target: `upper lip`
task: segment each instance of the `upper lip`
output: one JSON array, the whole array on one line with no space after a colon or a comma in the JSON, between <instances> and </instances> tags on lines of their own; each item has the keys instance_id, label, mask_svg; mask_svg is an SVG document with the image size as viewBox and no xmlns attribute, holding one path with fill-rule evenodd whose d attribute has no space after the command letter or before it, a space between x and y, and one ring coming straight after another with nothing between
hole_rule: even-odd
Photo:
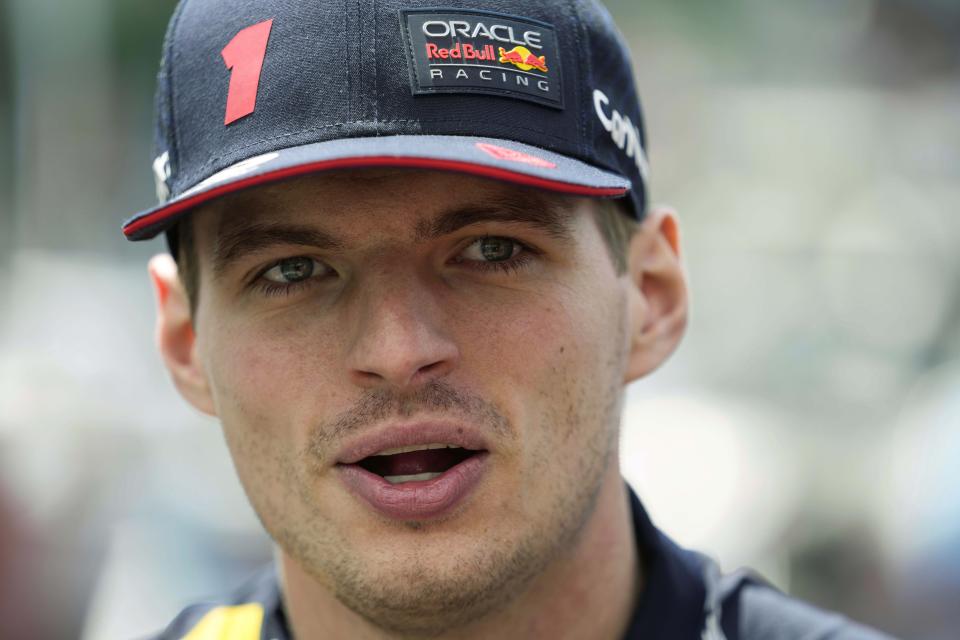
<instances>
[{"instance_id":1,"label":"upper lip","mask_svg":"<svg viewBox=\"0 0 960 640\"><path fill-rule=\"evenodd\" d=\"M337 459L338 464L352 464L381 451L393 448L438 443L445 443L472 450L488 450L487 441L480 432L466 423L437 420L410 423L393 423L373 430L348 442L339 452Z\"/></svg>"}]
</instances>

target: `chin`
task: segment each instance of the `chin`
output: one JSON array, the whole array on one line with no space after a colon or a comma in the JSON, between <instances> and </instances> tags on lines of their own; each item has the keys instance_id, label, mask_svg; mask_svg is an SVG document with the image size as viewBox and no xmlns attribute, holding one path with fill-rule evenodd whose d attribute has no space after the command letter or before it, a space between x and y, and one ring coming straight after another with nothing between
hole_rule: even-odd
<instances>
[{"instance_id":1,"label":"chin","mask_svg":"<svg viewBox=\"0 0 960 640\"><path fill-rule=\"evenodd\" d=\"M545 544L544 536L532 534L507 539L482 527L470 536L437 532L433 536L424 529L437 523L414 522L393 524L393 537L337 536L316 537L316 531L278 531L274 537L289 558L305 573L321 584L342 604L375 627L402 636L433 636L451 628L471 624L492 611L502 610L525 590L534 576L541 572L555 552L552 544ZM398 528L413 535L397 535Z\"/></svg>"},{"instance_id":2,"label":"chin","mask_svg":"<svg viewBox=\"0 0 960 640\"><path fill-rule=\"evenodd\" d=\"M435 562L435 557L414 562L396 559L369 566L369 572L352 571L350 576L340 575L335 595L340 602L378 628L400 635L434 636L454 627L462 627L483 618L489 612L502 609L522 591L533 574L512 558L502 554L498 556L486 552L482 557L475 552L446 556L446 562Z\"/></svg>"}]
</instances>

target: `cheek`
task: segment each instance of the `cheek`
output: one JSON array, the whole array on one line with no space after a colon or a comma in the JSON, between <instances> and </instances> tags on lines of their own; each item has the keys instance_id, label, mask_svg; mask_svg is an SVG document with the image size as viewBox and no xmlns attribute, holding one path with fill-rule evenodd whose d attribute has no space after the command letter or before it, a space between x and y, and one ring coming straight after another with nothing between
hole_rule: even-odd
<instances>
[{"instance_id":1,"label":"cheek","mask_svg":"<svg viewBox=\"0 0 960 640\"><path fill-rule=\"evenodd\" d=\"M337 406L336 386L324 377L330 375L330 354L325 352L324 345L335 344L316 324L274 319L268 322L257 320L222 322L211 331L212 340L205 344L205 360L217 410L238 476L255 510L269 530L275 534L283 529L284 523L303 519L309 507L301 491L307 481L304 474L308 472L302 458L311 428L330 406Z\"/></svg>"},{"instance_id":2,"label":"cheek","mask_svg":"<svg viewBox=\"0 0 960 640\"><path fill-rule=\"evenodd\" d=\"M325 379L333 368L323 365L330 362L333 339L315 324L282 319L262 320L254 319L245 322L223 323L210 333L216 337L208 345L205 359L218 413L229 436L231 432L244 431L250 438L270 439L273 444L286 443L294 446L302 444L311 420L316 420L318 407L335 403L334 386Z\"/></svg>"},{"instance_id":3,"label":"cheek","mask_svg":"<svg viewBox=\"0 0 960 640\"><path fill-rule=\"evenodd\" d=\"M509 404L503 408L514 416L527 447L541 448L546 441L567 441L575 432L588 433L597 430L587 421L598 420L599 409L607 404L611 393L618 392L623 369L622 310L613 290L607 292L589 288L556 286L553 290L545 290L512 307L500 317L477 324L464 344L471 344L471 351L465 354L465 362L475 362L482 368L482 377L493 388L495 397L504 398Z\"/></svg>"}]
</instances>

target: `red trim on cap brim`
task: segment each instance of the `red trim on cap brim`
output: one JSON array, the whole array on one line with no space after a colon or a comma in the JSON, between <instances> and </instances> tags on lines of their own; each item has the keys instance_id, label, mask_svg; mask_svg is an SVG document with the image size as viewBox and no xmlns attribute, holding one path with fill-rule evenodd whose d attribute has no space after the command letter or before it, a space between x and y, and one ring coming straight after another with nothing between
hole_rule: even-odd
<instances>
[{"instance_id":1,"label":"red trim on cap brim","mask_svg":"<svg viewBox=\"0 0 960 640\"><path fill-rule=\"evenodd\" d=\"M183 211L220 196L253 186L313 172L328 170L367 167L396 167L456 171L571 195L594 197L613 197L627 194L628 187L593 187L554 180L513 172L500 168L459 161L428 158L385 156L369 156L365 157L335 159L303 164L256 175L225 184L172 203L168 206L130 222L122 228L125 236L129 237L146 228L156 224Z\"/></svg>"}]
</instances>

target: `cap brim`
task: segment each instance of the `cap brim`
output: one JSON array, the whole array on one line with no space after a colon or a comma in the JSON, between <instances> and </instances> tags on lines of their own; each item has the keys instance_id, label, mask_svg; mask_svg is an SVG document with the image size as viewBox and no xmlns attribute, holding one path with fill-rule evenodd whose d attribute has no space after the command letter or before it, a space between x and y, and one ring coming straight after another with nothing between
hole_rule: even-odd
<instances>
[{"instance_id":1,"label":"cap brim","mask_svg":"<svg viewBox=\"0 0 960 640\"><path fill-rule=\"evenodd\" d=\"M571 195L594 197L618 197L626 195L631 187L630 181L621 175L595 167L584 162L532 146L505 140L475 137L422 135L353 138L328 141L279 150L247 159L218 172L171 200L134 216L124 223L123 232L129 240L149 239L164 231L196 206L221 196L254 186L307 174L332 170L371 167L395 167L458 172Z\"/></svg>"}]
</instances>

